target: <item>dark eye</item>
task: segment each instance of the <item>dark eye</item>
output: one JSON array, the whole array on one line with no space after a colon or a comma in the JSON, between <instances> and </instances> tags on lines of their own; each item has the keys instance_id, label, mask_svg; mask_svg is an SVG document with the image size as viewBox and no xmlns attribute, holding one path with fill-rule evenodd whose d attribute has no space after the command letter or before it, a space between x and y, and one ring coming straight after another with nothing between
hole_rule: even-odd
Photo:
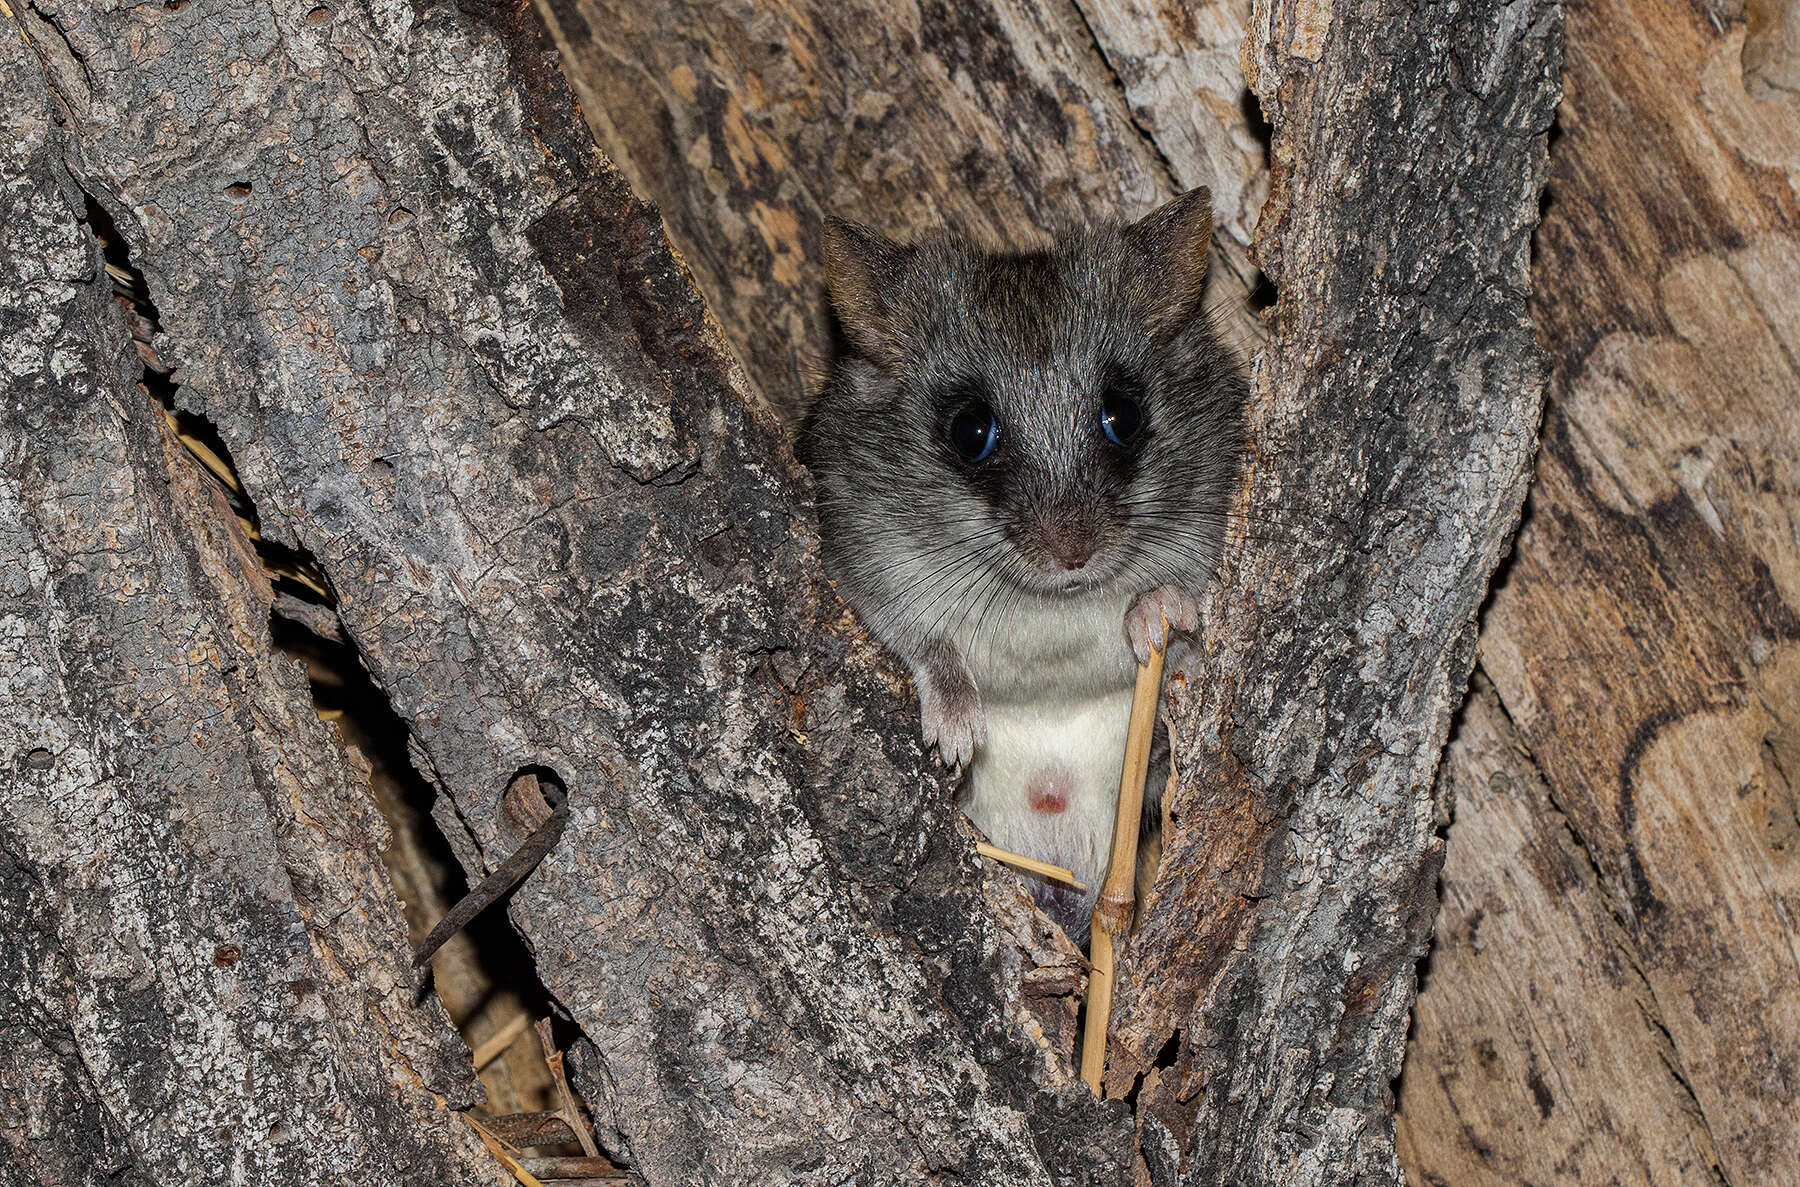
<instances>
[{"instance_id":1,"label":"dark eye","mask_svg":"<svg viewBox=\"0 0 1800 1187\"><path fill-rule=\"evenodd\" d=\"M1102 397L1101 424L1107 438L1117 446L1126 447L1136 439L1142 428L1143 416L1138 396L1121 385L1111 385Z\"/></svg>"},{"instance_id":2,"label":"dark eye","mask_svg":"<svg viewBox=\"0 0 1800 1187\"><path fill-rule=\"evenodd\" d=\"M997 444L998 428L993 412L985 403L973 401L960 408L950 420L947 431L949 442L958 455L971 463L979 463L991 456Z\"/></svg>"}]
</instances>

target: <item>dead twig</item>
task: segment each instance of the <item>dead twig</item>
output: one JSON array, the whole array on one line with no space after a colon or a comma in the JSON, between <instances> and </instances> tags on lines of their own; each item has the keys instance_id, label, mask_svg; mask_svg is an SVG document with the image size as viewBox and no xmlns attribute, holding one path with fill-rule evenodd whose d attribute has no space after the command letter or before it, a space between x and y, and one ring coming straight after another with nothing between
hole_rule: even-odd
<instances>
[{"instance_id":1,"label":"dead twig","mask_svg":"<svg viewBox=\"0 0 1800 1187\"><path fill-rule=\"evenodd\" d=\"M577 1139L558 1111L544 1111L490 1116L483 1119L483 1125L500 1140L511 1147L520 1148L577 1143Z\"/></svg>"},{"instance_id":2,"label":"dead twig","mask_svg":"<svg viewBox=\"0 0 1800 1187\"><path fill-rule=\"evenodd\" d=\"M566 797L534 833L492 873L462 897L431 931L414 955L414 968L423 968L438 949L484 910L525 878L542 860L559 840L570 813Z\"/></svg>"},{"instance_id":3,"label":"dead twig","mask_svg":"<svg viewBox=\"0 0 1800 1187\"><path fill-rule=\"evenodd\" d=\"M591 1181L595 1180L616 1181L626 1178L626 1172L605 1157L547 1157L520 1159L521 1164L528 1172L547 1182L562 1182L572 1180Z\"/></svg>"},{"instance_id":4,"label":"dead twig","mask_svg":"<svg viewBox=\"0 0 1800 1187\"><path fill-rule=\"evenodd\" d=\"M567 1080L564 1070L564 1054L555 1047L548 1020L543 1018L535 1023L536 1032L545 1055L545 1060L557 1090L562 1105L560 1116L575 1135L585 1154L592 1159L602 1156Z\"/></svg>"}]
</instances>

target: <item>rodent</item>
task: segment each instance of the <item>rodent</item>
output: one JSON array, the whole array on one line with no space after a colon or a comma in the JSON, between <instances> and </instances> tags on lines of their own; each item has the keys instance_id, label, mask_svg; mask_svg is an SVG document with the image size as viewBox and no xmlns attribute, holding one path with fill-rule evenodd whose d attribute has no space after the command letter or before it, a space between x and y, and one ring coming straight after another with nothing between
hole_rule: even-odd
<instances>
[{"instance_id":1,"label":"rodent","mask_svg":"<svg viewBox=\"0 0 1800 1187\"><path fill-rule=\"evenodd\" d=\"M1161 616L1180 632L1197 628L1196 596L1219 558L1242 452L1243 376L1200 308L1213 218L1205 188L1183 194L1134 223L1080 229L1043 250L1001 254L943 237L904 246L852 221L828 220L822 234L827 290L848 342L803 425L798 446L817 483L826 570L866 627L911 668L920 698L923 737L948 764L970 767L965 811L998 847L1069 868L1089 887L1084 894L1034 878L1037 902L1077 941L1083 941L1108 857L1136 661L1146 658ZM1161 781L1152 777L1145 818L1152 819Z\"/></svg>"}]
</instances>

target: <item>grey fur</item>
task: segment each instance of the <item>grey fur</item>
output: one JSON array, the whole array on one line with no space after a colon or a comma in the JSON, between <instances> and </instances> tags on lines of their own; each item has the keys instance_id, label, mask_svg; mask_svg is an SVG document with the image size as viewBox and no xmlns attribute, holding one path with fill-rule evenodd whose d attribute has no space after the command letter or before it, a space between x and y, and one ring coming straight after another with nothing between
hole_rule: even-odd
<instances>
[{"instance_id":1,"label":"grey fur","mask_svg":"<svg viewBox=\"0 0 1800 1187\"><path fill-rule=\"evenodd\" d=\"M920 689L927 736L951 762L975 751L977 779L986 720L973 670L993 672L1006 661L983 650L1020 654L1018 637L1166 585L1196 595L1219 558L1229 499L1240 468L1244 379L1199 308L1210 214L1207 191L1197 189L1131 225L1088 228L1041 252L996 255L944 238L904 248L852 223L828 225L826 251L833 301L856 352L838 363L801 433L801 453L818 480L826 566L870 631L911 666ZM1117 655L1026 663L1037 671L1007 671L1008 696L1030 702L1128 687L1134 667L1122 615L1115 629ZM949 417L972 397L993 407L1001 435L993 458L975 467L959 458L944 436ZM1132 450L1110 443L1101 428L1102 392L1111 380L1140 395L1145 429ZM1094 541L1093 559L1073 575L1048 562L1046 549L1072 533ZM1084 933L1090 896L1054 912L1071 932Z\"/></svg>"}]
</instances>

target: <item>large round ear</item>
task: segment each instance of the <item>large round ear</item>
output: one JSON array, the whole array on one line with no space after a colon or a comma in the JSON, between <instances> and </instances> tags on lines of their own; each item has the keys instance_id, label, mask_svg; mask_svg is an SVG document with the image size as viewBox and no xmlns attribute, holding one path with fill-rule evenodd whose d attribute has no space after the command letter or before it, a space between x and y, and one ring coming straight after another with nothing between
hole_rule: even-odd
<instances>
[{"instance_id":1,"label":"large round ear","mask_svg":"<svg viewBox=\"0 0 1800 1187\"><path fill-rule=\"evenodd\" d=\"M822 251L827 287L833 307L849 339L864 356L877 363L892 364L897 354L896 328L892 321L890 300L911 250L860 224L832 216L825 220L822 231Z\"/></svg>"},{"instance_id":2,"label":"large round ear","mask_svg":"<svg viewBox=\"0 0 1800 1187\"><path fill-rule=\"evenodd\" d=\"M1198 309L1205 282L1213 224L1210 190L1202 185L1176 197L1126 228L1126 240L1137 248L1144 266L1152 327L1159 332L1186 322Z\"/></svg>"}]
</instances>

